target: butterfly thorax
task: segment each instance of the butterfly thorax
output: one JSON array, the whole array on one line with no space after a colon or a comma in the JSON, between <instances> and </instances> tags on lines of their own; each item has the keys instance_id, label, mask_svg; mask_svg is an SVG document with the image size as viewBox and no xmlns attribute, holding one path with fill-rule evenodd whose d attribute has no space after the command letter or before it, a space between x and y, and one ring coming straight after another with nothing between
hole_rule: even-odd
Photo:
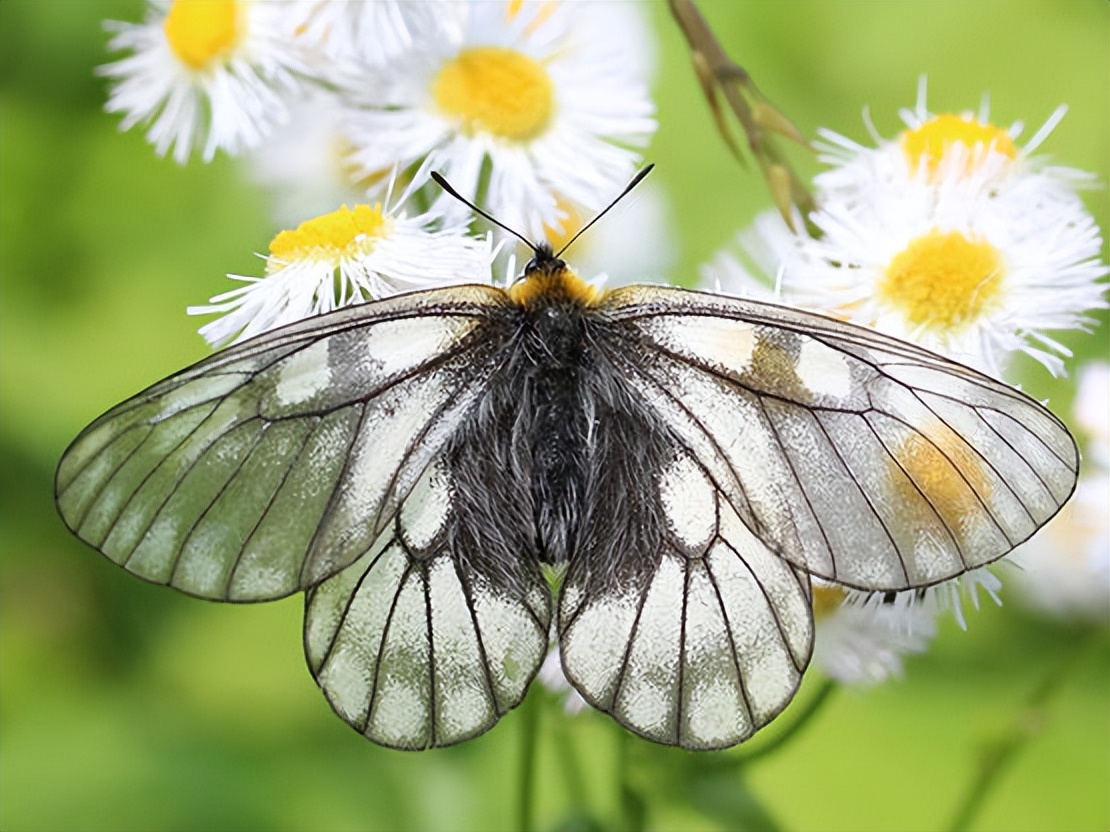
<instances>
[{"instance_id":1,"label":"butterfly thorax","mask_svg":"<svg viewBox=\"0 0 1110 832\"><path fill-rule=\"evenodd\" d=\"M540 304L548 304L563 299L583 307L596 306L605 294L583 280L560 259L553 254L551 247L545 244L537 248L535 257L526 265L523 275L509 288L509 295L512 301L527 308Z\"/></svg>"}]
</instances>

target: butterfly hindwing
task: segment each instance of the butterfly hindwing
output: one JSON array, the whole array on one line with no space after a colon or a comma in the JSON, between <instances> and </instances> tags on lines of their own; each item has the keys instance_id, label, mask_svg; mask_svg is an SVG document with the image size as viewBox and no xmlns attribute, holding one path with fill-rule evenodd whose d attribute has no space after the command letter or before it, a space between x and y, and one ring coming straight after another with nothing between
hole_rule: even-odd
<instances>
[{"instance_id":1,"label":"butterfly hindwing","mask_svg":"<svg viewBox=\"0 0 1110 832\"><path fill-rule=\"evenodd\" d=\"M603 313L638 345L641 356L623 362L625 375L691 448L747 526L777 554L815 576L865 590L897 590L934 584L1004 556L1059 510L1074 488L1078 463L1076 447L1063 425L1043 407L1010 387L926 351L866 329L783 307L660 287L630 287L610 294Z\"/></svg>"},{"instance_id":2,"label":"butterfly hindwing","mask_svg":"<svg viewBox=\"0 0 1110 832\"><path fill-rule=\"evenodd\" d=\"M483 287L462 287L419 299L409 297L346 310L279 330L222 352L155 385L100 417L75 440L59 463L55 492L61 515L77 535L137 575L199 596L229 600L259 600L281 597L324 580L365 553L433 456L448 438L493 369L490 358L498 344L482 329L491 308L504 303L503 293Z\"/></svg>"},{"instance_id":3,"label":"butterfly hindwing","mask_svg":"<svg viewBox=\"0 0 1110 832\"><path fill-rule=\"evenodd\" d=\"M499 559L495 575L479 552L470 551L473 534L459 534L455 477L446 457L439 457L428 466L387 529L360 560L307 593L305 643L309 666L336 712L366 737L388 746L412 749L452 744L480 734L521 701L546 652L551 598L536 564L523 557Z\"/></svg>"},{"instance_id":4,"label":"butterfly hindwing","mask_svg":"<svg viewBox=\"0 0 1110 832\"><path fill-rule=\"evenodd\" d=\"M742 741L777 715L791 701L810 657L813 630L807 577L776 556L763 541L751 533L688 449L673 444L657 461L652 480L634 486L656 495L658 517L631 518L642 525L662 521L657 551L585 553L570 564L560 600L558 634L565 673L586 700L637 733L654 741L696 749L724 748ZM604 571L590 567L590 562L609 560L609 569L620 570L622 559L637 561L645 572L639 580L607 581ZM587 528L583 536L586 548L595 537Z\"/></svg>"}]
</instances>

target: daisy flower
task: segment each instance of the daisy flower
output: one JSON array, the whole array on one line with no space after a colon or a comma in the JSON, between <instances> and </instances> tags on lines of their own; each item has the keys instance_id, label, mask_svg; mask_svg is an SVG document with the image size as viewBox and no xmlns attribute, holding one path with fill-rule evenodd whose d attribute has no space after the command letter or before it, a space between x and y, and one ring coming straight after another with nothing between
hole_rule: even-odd
<instances>
[{"instance_id":1,"label":"daisy flower","mask_svg":"<svg viewBox=\"0 0 1110 832\"><path fill-rule=\"evenodd\" d=\"M270 244L265 278L228 275L246 285L212 297L208 305L189 307L188 314L223 314L200 328L200 334L214 346L243 341L268 330L340 308L412 290L432 288L455 283L489 283L493 255L490 238L475 239L465 235L465 226L446 226L432 231L432 223L439 221L427 214L409 218L402 214L395 216L378 205L359 204L316 217L277 235Z\"/></svg>"},{"instance_id":2,"label":"daisy flower","mask_svg":"<svg viewBox=\"0 0 1110 832\"><path fill-rule=\"evenodd\" d=\"M1106 512L1110 501L1110 420L1110 364L1094 362L1083 367L1079 375L1079 387L1073 411L1074 422L1085 435L1085 465L1072 498L1044 530L1017 550L1013 559L1021 567L1015 581L1021 595L1031 607L1055 616L1105 620L1110 614L1110 518Z\"/></svg>"},{"instance_id":3,"label":"daisy flower","mask_svg":"<svg viewBox=\"0 0 1110 832\"><path fill-rule=\"evenodd\" d=\"M1105 305L1105 265L1098 260L1102 242L1097 227L1080 200L1042 187L1043 182L1027 179L988 192L973 181L944 183L946 188L909 188L898 205L880 202L855 211L830 200L811 219L824 235L808 244L802 272L786 264L784 281L804 304L918 343L999 376L1012 353L1023 351L1060 376L1068 349L1047 334L1052 331L1090 328L1089 310Z\"/></svg>"},{"instance_id":4,"label":"daisy flower","mask_svg":"<svg viewBox=\"0 0 1110 832\"><path fill-rule=\"evenodd\" d=\"M705 273L723 287L758 285L749 279L751 267L778 276L784 301L871 326L999 375L1014 352L1025 352L1059 376L1069 351L1048 333L1091 326L1090 310L1106 306L1100 232L1073 187L1084 175L1045 165L1027 153L1041 143L1059 119L1055 117L1020 151L1013 140L1018 130L1002 130L965 114L927 117L920 104L909 127L897 139L869 149L838 139L840 154L825 157L840 166L815 177L819 209L809 218L821 234L817 239L795 234L780 220L764 218L740 242L747 251L747 264L718 258Z\"/></svg>"},{"instance_id":5,"label":"daisy flower","mask_svg":"<svg viewBox=\"0 0 1110 832\"><path fill-rule=\"evenodd\" d=\"M300 76L310 73L295 47L289 4L228 0L150 0L146 22L139 24L109 22L108 27L116 32L109 45L110 50L130 52L129 56L98 69L113 82L106 110L123 114L121 129L127 130L139 123L150 124L146 135L160 156L170 152L178 163L186 162L195 146L203 146L202 157L209 162L219 149L234 154L258 144L274 126L288 118L286 98L301 88Z\"/></svg>"},{"instance_id":6,"label":"daisy flower","mask_svg":"<svg viewBox=\"0 0 1110 832\"><path fill-rule=\"evenodd\" d=\"M343 91L351 112L346 128L354 150L351 159L365 176L373 176L396 165L440 172L465 196L479 203L505 223L539 239L546 227L561 227L560 201L594 211L629 181L640 159L634 148L644 144L655 128L642 61L628 57L628 35L613 24L614 15L636 13L621 4L522 2L466 3L457 33L452 27L428 28L384 68L367 67L356 81L346 80ZM435 210L454 217L466 212L454 199L437 192Z\"/></svg>"},{"instance_id":7,"label":"daisy flower","mask_svg":"<svg viewBox=\"0 0 1110 832\"><path fill-rule=\"evenodd\" d=\"M1001 580L988 568L980 568L928 588L894 593L879 593L851 590L820 580L813 581L813 602L815 637L812 663L828 676L844 685L874 685L902 676L904 656L924 653L937 634L937 620L941 615L951 614L961 629L968 629L964 603L979 609L981 596L985 595L1000 606Z\"/></svg>"},{"instance_id":8,"label":"daisy flower","mask_svg":"<svg viewBox=\"0 0 1110 832\"><path fill-rule=\"evenodd\" d=\"M831 168L815 177L815 184L826 198L834 198L842 204L869 203L876 198L876 191L891 190L895 198L909 181L942 185L955 180L975 179L988 184L1003 184L1011 175L1038 173L1066 191L1093 181L1093 175L1079 170L1049 165L1046 158L1033 155L1063 119L1067 110L1066 106L1058 107L1028 141L1018 146L1025 125L1018 121L1004 128L990 122L989 101L985 97L978 112L932 114L927 107L927 82L921 78L915 108L901 110L900 116L906 127L894 140L883 139L867 119L867 125L875 147L860 144L831 130L819 128L818 157Z\"/></svg>"}]
</instances>

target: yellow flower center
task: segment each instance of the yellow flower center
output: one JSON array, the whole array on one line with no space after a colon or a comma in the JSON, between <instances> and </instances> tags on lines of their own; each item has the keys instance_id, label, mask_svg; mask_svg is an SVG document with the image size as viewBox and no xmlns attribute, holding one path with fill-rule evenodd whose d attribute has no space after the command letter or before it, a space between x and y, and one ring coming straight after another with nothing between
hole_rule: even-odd
<instances>
[{"instance_id":1,"label":"yellow flower center","mask_svg":"<svg viewBox=\"0 0 1110 832\"><path fill-rule=\"evenodd\" d=\"M823 584L813 584L812 589L812 610L815 618L823 618L833 613L841 607L846 597L845 590L838 586Z\"/></svg>"},{"instance_id":2,"label":"yellow flower center","mask_svg":"<svg viewBox=\"0 0 1110 832\"><path fill-rule=\"evenodd\" d=\"M466 49L441 69L433 84L433 97L441 111L459 122L463 132L471 134L482 131L506 139L522 141L535 137L546 127L554 112L554 86L546 69L539 61L512 49L491 46Z\"/></svg>"},{"instance_id":3,"label":"yellow flower center","mask_svg":"<svg viewBox=\"0 0 1110 832\"><path fill-rule=\"evenodd\" d=\"M271 272L289 263L311 259L337 262L342 259L364 255L372 251L377 241L390 232L391 221L383 215L380 204L373 206L361 204L350 209L345 204L337 210L303 222L294 230L285 230L276 235L270 244L268 268Z\"/></svg>"},{"instance_id":4,"label":"yellow flower center","mask_svg":"<svg viewBox=\"0 0 1110 832\"><path fill-rule=\"evenodd\" d=\"M943 114L934 117L913 130L903 131L900 139L903 152L911 169L917 171L923 160L929 173L934 173L951 146L958 142L970 150L979 144L1012 159L1017 157L1017 149L1008 133L1002 129L990 124L952 114Z\"/></svg>"},{"instance_id":5,"label":"yellow flower center","mask_svg":"<svg viewBox=\"0 0 1110 832\"><path fill-rule=\"evenodd\" d=\"M935 229L915 240L891 259L878 286L879 297L901 311L912 324L940 330L960 329L977 319L1000 292L1005 272L1002 254L988 242L969 239L959 232L945 233Z\"/></svg>"},{"instance_id":6,"label":"yellow flower center","mask_svg":"<svg viewBox=\"0 0 1110 832\"><path fill-rule=\"evenodd\" d=\"M246 16L242 3L235 0L174 0L163 26L169 45L176 56L184 63L195 70L203 69L226 58L242 39L245 33Z\"/></svg>"}]
</instances>

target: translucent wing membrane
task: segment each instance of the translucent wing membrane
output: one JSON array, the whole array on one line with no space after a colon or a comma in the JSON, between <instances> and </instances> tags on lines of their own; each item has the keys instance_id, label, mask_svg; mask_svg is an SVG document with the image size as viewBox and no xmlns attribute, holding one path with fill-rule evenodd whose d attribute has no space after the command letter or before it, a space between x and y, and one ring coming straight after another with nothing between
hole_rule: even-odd
<instances>
[{"instance_id":1,"label":"translucent wing membrane","mask_svg":"<svg viewBox=\"0 0 1110 832\"><path fill-rule=\"evenodd\" d=\"M810 658L813 630L807 577L779 558L749 530L689 451L677 448L654 482L639 485L657 488L664 524L660 552L612 553L615 557L640 558L647 568L646 580L624 583L599 592L599 583L580 559L570 565L559 607L560 646L565 673L585 699L630 729L651 740L696 749L722 748L741 742L777 715L791 701Z\"/></svg>"},{"instance_id":2,"label":"translucent wing membrane","mask_svg":"<svg viewBox=\"0 0 1110 832\"><path fill-rule=\"evenodd\" d=\"M610 320L623 323L642 356L622 366L627 378L690 448L746 526L771 550L810 574L864 590L897 590L933 584L998 559L1029 537L1064 504L1074 487L1078 466L1077 449L1062 423L1032 399L977 372L872 331L786 308L666 288L630 287L610 294L602 311Z\"/></svg>"},{"instance_id":3,"label":"translucent wing membrane","mask_svg":"<svg viewBox=\"0 0 1110 832\"><path fill-rule=\"evenodd\" d=\"M465 549L469 536L453 534L455 496L449 468L441 458L428 467L388 528L359 561L313 589L306 595L305 642L309 665L337 714L370 739L388 746L411 749L452 744L480 734L521 701L547 650L551 598L536 563L522 558L500 563L497 578L481 571L482 558ZM505 570L509 570L517 591L506 591Z\"/></svg>"},{"instance_id":4,"label":"translucent wing membrane","mask_svg":"<svg viewBox=\"0 0 1110 832\"><path fill-rule=\"evenodd\" d=\"M65 522L80 537L137 575L199 596L230 600L259 600L281 597L322 581L365 554L494 371L490 357L497 346L488 332L476 333L492 305L503 304L503 292L477 287L463 288L358 307L278 331L216 355L152 387L102 416L77 438L61 460L56 478L56 500Z\"/></svg>"}]
</instances>

